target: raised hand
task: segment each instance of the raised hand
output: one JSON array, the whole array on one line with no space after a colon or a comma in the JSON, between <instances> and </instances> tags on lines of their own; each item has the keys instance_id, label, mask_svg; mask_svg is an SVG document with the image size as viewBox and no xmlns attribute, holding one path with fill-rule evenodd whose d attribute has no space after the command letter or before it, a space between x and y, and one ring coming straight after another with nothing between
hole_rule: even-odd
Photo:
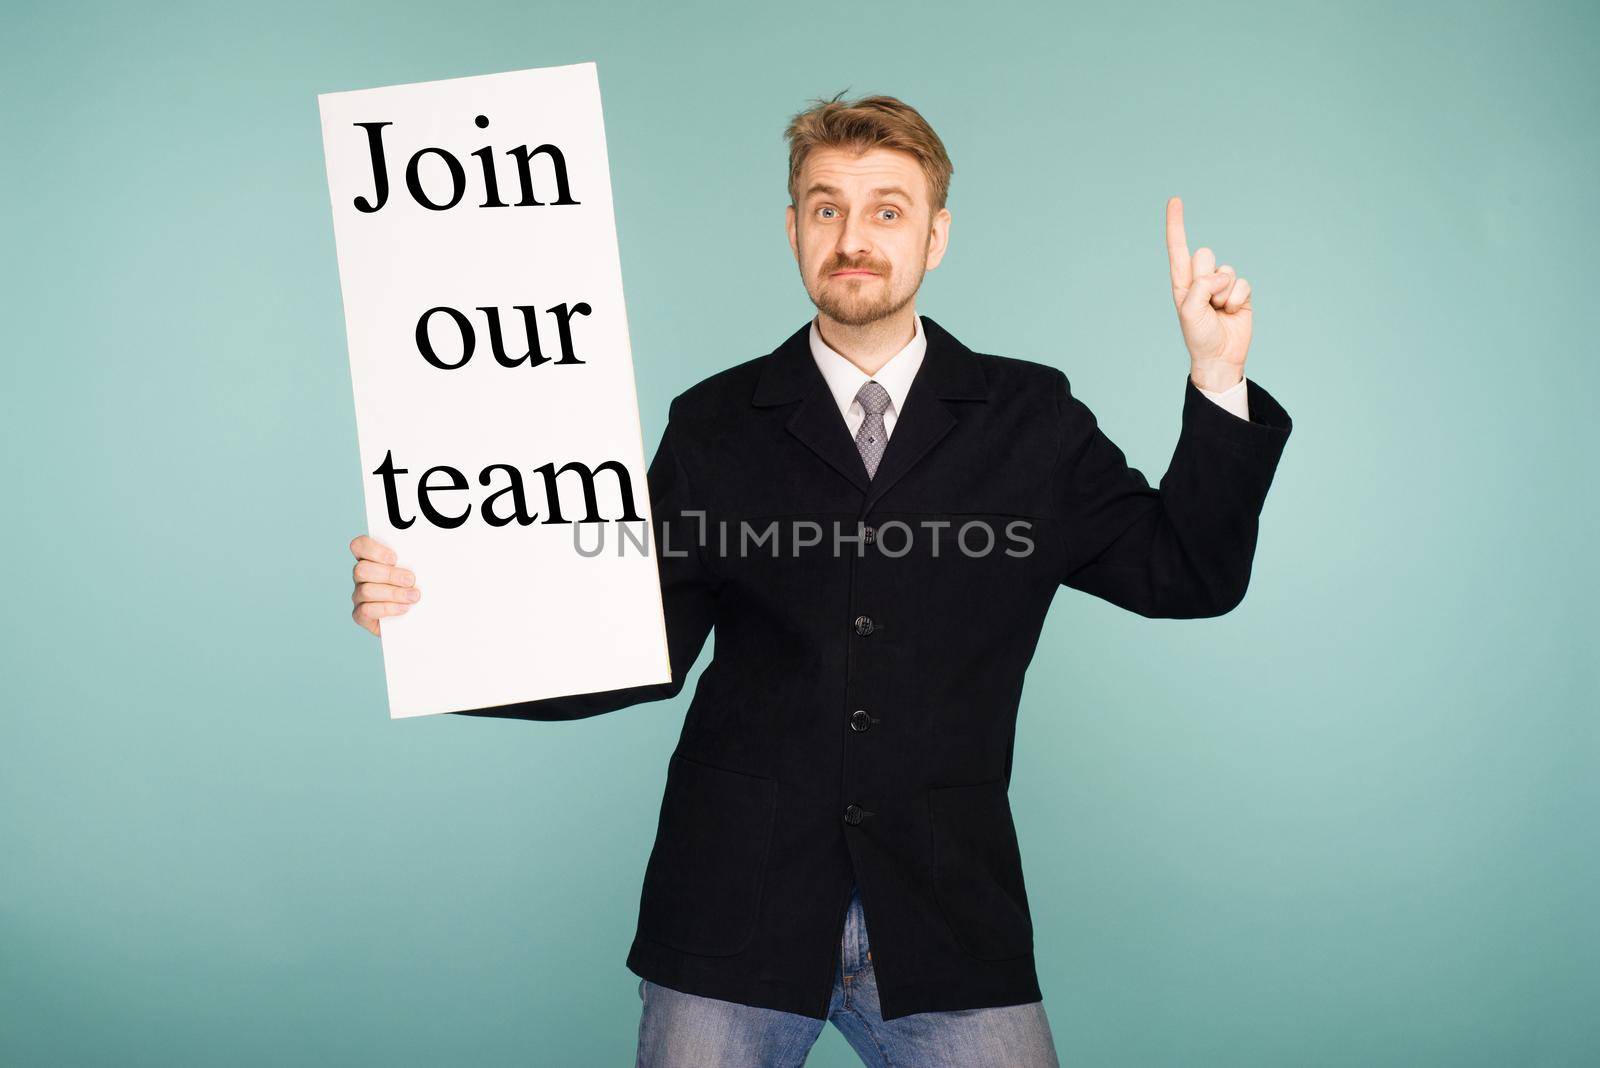
<instances>
[{"instance_id":1,"label":"raised hand","mask_svg":"<svg viewBox=\"0 0 1600 1068\"><path fill-rule=\"evenodd\" d=\"M1241 380L1251 336L1252 318L1251 293L1248 281L1237 277L1231 265L1218 266L1211 248L1200 247L1191 258L1187 247L1181 199L1174 195L1166 204L1166 234L1173 295L1182 333L1191 358L1191 379L1202 389L1225 390Z\"/></svg>"},{"instance_id":2,"label":"raised hand","mask_svg":"<svg viewBox=\"0 0 1600 1068\"><path fill-rule=\"evenodd\" d=\"M381 636L379 620L384 617L402 614L421 597L415 585L415 576L411 571L397 566L397 556L393 550L367 535L360 535L352 540L349 547L356 560L353 570L354 587L351 600L356 604L351 615L355 622L375 635Z\"/></svg>"}]
</instances>

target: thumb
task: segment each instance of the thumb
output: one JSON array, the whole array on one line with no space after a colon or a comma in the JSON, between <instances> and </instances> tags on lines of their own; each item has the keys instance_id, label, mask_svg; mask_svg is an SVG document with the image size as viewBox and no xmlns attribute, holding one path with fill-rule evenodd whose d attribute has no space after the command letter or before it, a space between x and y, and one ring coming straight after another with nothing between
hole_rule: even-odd
<instances>
[{"instance_id":1,"label":"thumb","mask_svg":"<svg viewBox=\"0 0 1600 1068\"><path fill-rule=\"evenodd\" d=\"M1213 296L1224 289L1231 281L1233 276L1227 272L1218 271L1195 278L1181 306L1181 310L1186 317L1192 318L1202 314L1204 308L1209 307Z\"/></svg>"}]
</instances>

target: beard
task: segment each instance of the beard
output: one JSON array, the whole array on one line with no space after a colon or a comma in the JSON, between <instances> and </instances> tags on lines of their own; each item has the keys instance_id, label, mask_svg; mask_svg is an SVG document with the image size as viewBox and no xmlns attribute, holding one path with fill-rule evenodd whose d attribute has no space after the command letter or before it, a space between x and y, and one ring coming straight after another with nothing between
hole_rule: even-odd
<instances>
[{"instance_id":1,"label":"beard","mask_svg":"<svg viewBox=\"0 0 1600 1068\"><path fill-rule=\"evenodd\" d=\"M861 281L827 280L812 297L814 305L830 318L842 324L854 327L863 326L889 318L905 307L915 295L917 286L913 285L903 293L895 293L892 277L885 275L882 280L866 279Z\"/></svg>"},{"instance_id":2,"label":"beard","mask_svg":"<svg viewBox=\"0 0 1600 1068\"><path fill-rule=\"evenodd\" d=\"M816 308L832 319L847 326L860 327L889 318L902 310L915 296L926 268L919 269L916 278L902 291L896 290L896 278L888 262L870 259L851 261L834 257L827 262L819 273L816 290L807 289ZM861 269L876 272L879 277L854 280L830 278L834 271ZM923 263L926 257L927 242L925 242Z\"/></svg>"}]
</instances>

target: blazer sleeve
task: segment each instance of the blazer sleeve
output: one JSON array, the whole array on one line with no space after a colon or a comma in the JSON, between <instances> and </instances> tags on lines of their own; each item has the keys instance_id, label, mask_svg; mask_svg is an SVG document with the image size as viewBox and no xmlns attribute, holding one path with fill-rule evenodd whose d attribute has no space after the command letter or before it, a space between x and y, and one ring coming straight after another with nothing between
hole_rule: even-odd
<instances>
[{"instance_id":1,"label":"blazer sleeve","mask_svg":"<svg viewBox=\"0 0 1600 1068\"><path fill-rule=\"evenodd\" d=\"M1122 451L1099 429L1094 414L1072 394L1067 376L1060 374L1056 389L1061 437L1051 488L1064 560L1059 582L1150 618L1195 618L1223 615L1241 603L1248 586L1263 504L1293 423L1284 408L1253 379L1247 379L1249 420L1237 417L1205 397L1186 374L1181 433L1158 489L1151 487L1139 471L1129 466Z\"/></svg>"},{"instance_id":2,"label":"blazer sleeve","mask_svg":"<svg viewBox=\"0 0 1600 1068\"><path fill-rule=\"evenodd\" d=\"M703 513L693 510L689 480L681 459L678 427L669 411L669 420L647 475L671 671L669 682L536 700L451 713L461 715L548 721L586 718L640 703L668 699L680 693L713 625L717 584L703 562Z\"/></svg>"}]
</instances>

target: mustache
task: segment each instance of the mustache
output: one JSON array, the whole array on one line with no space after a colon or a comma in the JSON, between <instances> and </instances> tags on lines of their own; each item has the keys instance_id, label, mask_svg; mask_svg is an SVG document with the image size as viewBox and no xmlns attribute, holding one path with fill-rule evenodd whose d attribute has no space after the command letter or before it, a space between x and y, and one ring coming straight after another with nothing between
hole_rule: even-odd
<instances>
[{"instance_id":1,"label":"mustache","mask_svg":"<svg viewBox=\"0 0 1600 1068\"><path fill-rule=\"evenodd\" d=\"M825 266L821 272L824 278L838 271L855 270L862 270L871 271L880 275L887 275L889 271L888 264L877 261L865 260L858 262L850 262L842 260L834 260Z\"/></svg>"}]
</instances>

